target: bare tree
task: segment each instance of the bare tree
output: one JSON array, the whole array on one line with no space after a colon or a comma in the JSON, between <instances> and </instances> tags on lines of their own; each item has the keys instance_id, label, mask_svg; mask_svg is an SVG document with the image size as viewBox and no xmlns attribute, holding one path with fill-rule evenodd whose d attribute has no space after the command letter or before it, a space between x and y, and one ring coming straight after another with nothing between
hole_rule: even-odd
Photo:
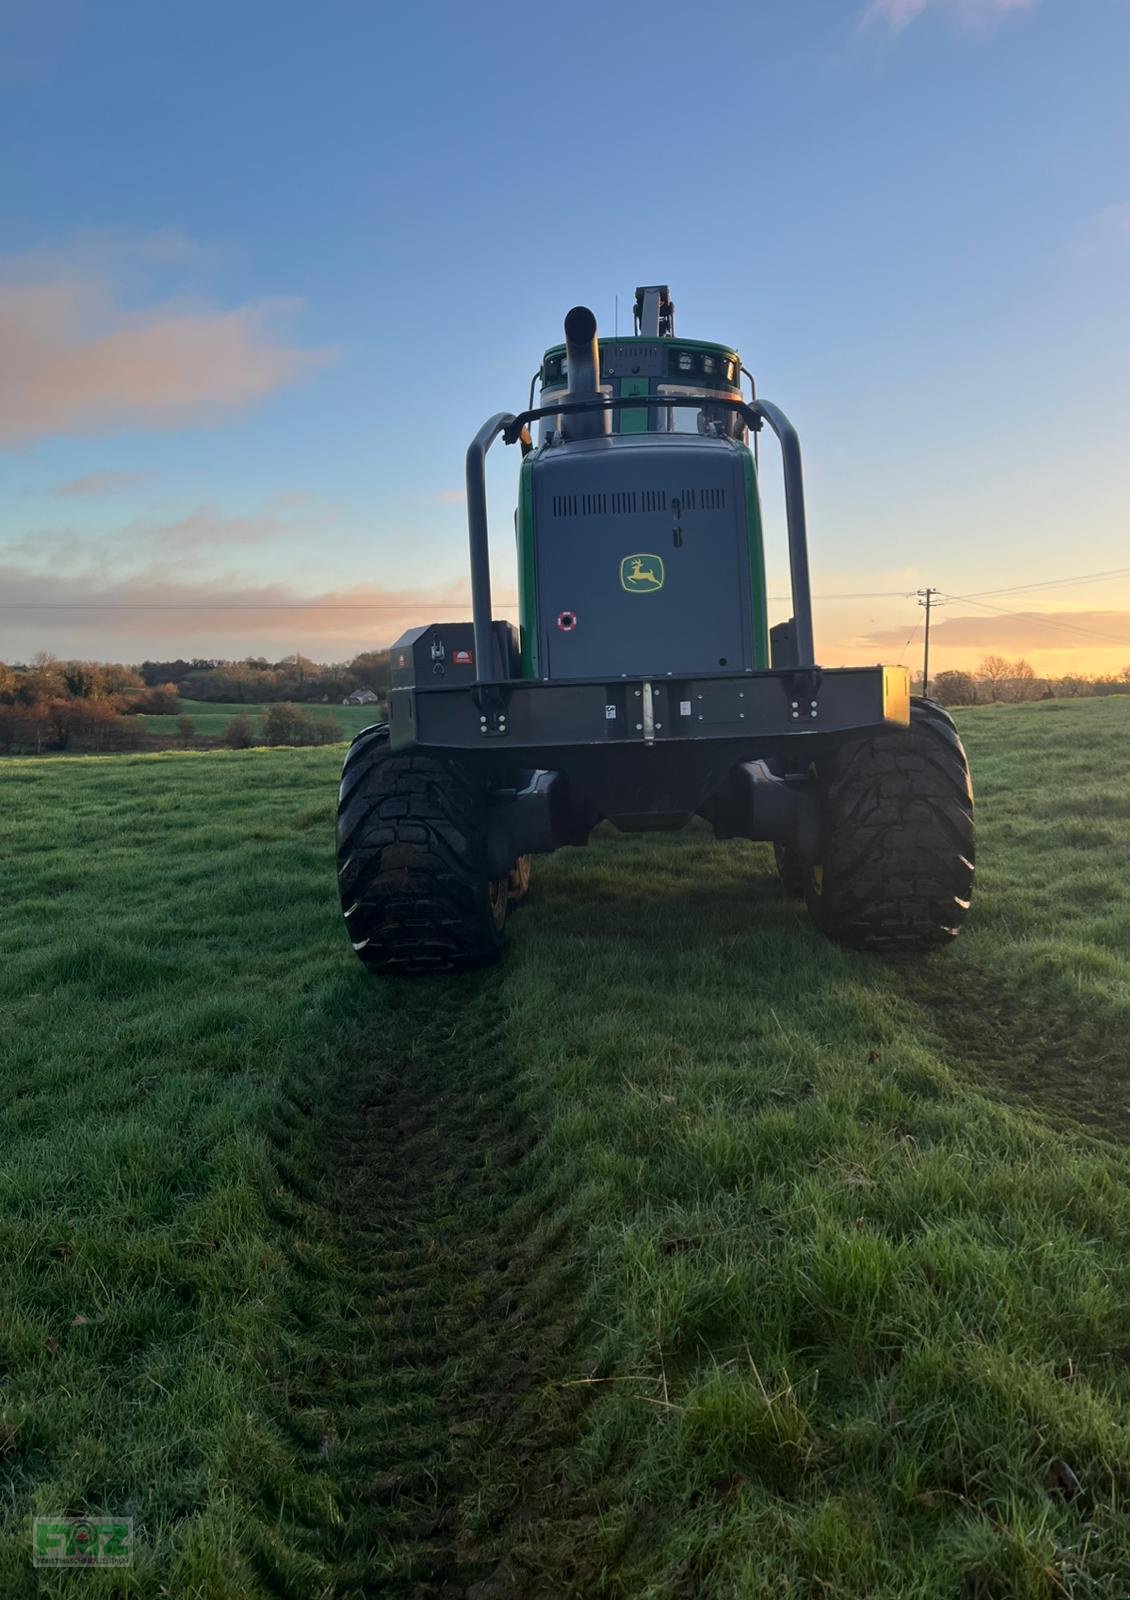
<instances>
[{"instance_id":1,"label":"bare tree","mask_svg":"<svg viewBox=\"0 0 1130 1600\"><path fill-rule=\"evenodd\" d=\"M996 655L987 655L978 666L976 676L987 688L989 698L994 702L1002 698L1001 687L1012 674L1012 663L1006 658Z\"/></svg>"},{"instance_id":2,"label":"bare tree","mask_svg":"<svg viewBox=\"0 0 1130 1600\"><path fill-rule=\"evenodd\" d=\"M1044 690L1045 684L1036 677L1035 670L1027 660L1021 658L1013 663L1011 677L1007 686L1007 698L1018 701L1027 701L1039 698Z\"/></svg>"}]
</instances>

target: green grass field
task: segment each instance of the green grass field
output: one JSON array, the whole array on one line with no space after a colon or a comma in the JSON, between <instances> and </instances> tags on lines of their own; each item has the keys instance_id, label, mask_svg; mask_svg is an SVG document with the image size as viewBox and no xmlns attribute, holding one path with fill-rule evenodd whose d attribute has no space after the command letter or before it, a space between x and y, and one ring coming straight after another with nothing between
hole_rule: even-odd
<instances>
[{"instance_id":1,"label":"green grass field","mask_svg":"<svg viewBox=\"0 0 1130 1600\"><path fill-rule=\"evenodd\" d=\"M1123 1600L1130 1591L1130 1087L1130 704L1116 699L981 709L962 715L980 801L979 895L957 947L921 964L884 963L827 946L778 891L766 847L715 844L704 828L663 839L612 835L541 863L503 964L474 978L408 985L369 979L347 950L334 900L331 836L338 748L10 760L0 865L3 1034L0 1296L0 1595L254 1600L551 1600L837 1600ZM87 1512L133 1516L134 1566L75 1574L32 1571L29 1517Z\"/></svg>"},{"instance_id":2,"label":"green grass field","mask_svg":"<svg viewBox=\"0 0 1130 1600\"><path fill-rule=\"evenodd\" d=\"M181 699L178 714L146 714L141 719L147 731L152 733L177 734L177 715L184 714L192 716L198 736L219 737L234 716L243 714L251 717L258 728L266 706L262 704L218 703ZM372 724L380 714L377 707L310 704L304 708L313 716L333 717L345 739L352 739L354 735Z\"/></svg>"}]
</instances>

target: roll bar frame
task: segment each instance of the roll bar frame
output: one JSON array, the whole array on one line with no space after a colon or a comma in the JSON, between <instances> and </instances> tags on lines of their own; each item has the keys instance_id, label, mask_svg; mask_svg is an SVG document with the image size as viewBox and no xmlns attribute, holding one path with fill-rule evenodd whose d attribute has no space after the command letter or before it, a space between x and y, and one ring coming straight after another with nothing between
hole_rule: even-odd
<instances>
[{"instance_id":1,"label":"roll bar frame","mask_svg":"<svg viewBox=\"0 0 1130 1600\"><path fill-rule=\"evenodd\" d=\"M780 443L784 479L787 532L796 650L794 668L809 669L815 665L811 596L801 450L797 432L782 410L767 400L755 399L750 402L723 396L665 394L650 396L596 396L590 399L565 400L519 413L496 413L478 430L465 457L476 686L503 681L493 626L485 470L486 454L500 433L508 445L522 441L524 451L529 448L528 424L546 417L584 411L621 409L720 406L737 412L755 434L767 423Z\"/></svg>"}]
</instances>

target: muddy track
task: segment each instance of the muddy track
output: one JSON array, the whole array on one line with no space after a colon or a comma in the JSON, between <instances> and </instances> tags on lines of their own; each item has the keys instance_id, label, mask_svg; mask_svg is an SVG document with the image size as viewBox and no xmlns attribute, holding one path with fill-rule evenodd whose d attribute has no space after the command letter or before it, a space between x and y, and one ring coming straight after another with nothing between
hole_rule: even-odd
<instances>
[{"instance_id":1,"label":"muddy track","mask_svg":"<svg viewBox=\"0 0 1130 1600\"><path fill-rule=\"evenodd\" d=\"M567 1239L546 1222L554 1197L536 1149L537 1118L521 1089L498 1018L498 973L451 988L428 985L402 994L389 1040L407 1048L360 1064L342 1090L330 1121L323 1180L309 1201L292 1259L308 1290L290 1333L285 1387L277 1419L293 1442L310 1492L304 1506L273 1504L278 1526L261 1538L260 1575L271 1592L303 1600L366 1600L369 1596L482 1600L568 1592L568 1581L538 1533L551 1498L554 1423L544 1414L543 1391L555 1392L574 1330L561 1321L573 1274Z\"/></svg>"}]
</instances>

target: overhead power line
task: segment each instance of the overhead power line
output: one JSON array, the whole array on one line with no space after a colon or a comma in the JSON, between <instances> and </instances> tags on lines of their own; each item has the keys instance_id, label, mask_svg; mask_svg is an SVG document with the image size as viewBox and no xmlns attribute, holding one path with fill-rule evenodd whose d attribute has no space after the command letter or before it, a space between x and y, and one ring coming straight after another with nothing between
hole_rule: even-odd
<instances>
[{"instance_id":1,"label":"overhead power line","mask_svg":"<svg viewBox=\"0 0 1130 1600\"><path fill-rule=\"evenodd\" d=\"M970 600L987 595L1001 595L1047 588L1066 587L1117 577L1130 577L1130 567L1119 568L1051 580L1046 580L975 592L954 597L964 600Z\"/></svg>"},{"instance_id":2,"label":"overhead power line","mask_svg":"<svg viewBox=\"0 0 1130 1600\"><path fill-rule=\"evenodd\" d=\"M910 648L922 626L921 619L914 626L899 654L896 665L902 665L904 656Z\"/></svg>"},{"instance_id":3,"label":"overhead power line","mask_svg":"<svg viewBox=\"0 0 1130 1600\"><path fill-rule=\"evenodd\" d=\"M421 610L433 605L469 605L470 601L441 599L434 602L425 601L356 603L341 604L314 600L285 603L246 603L160 602L148 603L48 601L40 602L0 602L0 610L47 610L182 611L282 611L305 610L363 611L382 610L402 612L414 609ZM500 607L514 608L518 601L506 599L493 602Z\"/></svg>"},{"instance_id":4,"label":"overhead power line","mask_svg":"<svg viewBox=\"0 0 1130 1600\"><path fill-rule=\"evenodd\" d=\"M430 605L431 601L383 602L323 602L316 600L285 602L150 602L76 601L0 601L0 610L62 609L125 610L299 610L316 606L319 610L383 610L400 611L415 606ZM1130 566L1055 579L958 594L945 593L948 599L974 602L984 596L993 596L1093 582L1111 578L1130 577ZM813 595L812 599L823 602L884 598L903 599L909 594L906 590L855 591ZM789 594L773 594L766 597L771 601L782 602L792 599ZM496 604L513 607L518 603L516 598L496 599Z\"/></svg>"},{"instance_id":5,"label":"overhead power line","mask_svg":"<svg viewBox=\"0 0 1130 1600\"><path fill-rule=\"evenodd\" d=\"M469 605L470 601L441 599L435 601L375 602L356 602L346 603L322 602L316 599L282 603L246 602L170 602L58 601L0 601L0 610L187 611L221 612L318 610L323 611L389 611L400 613L412 610L422 611L440 605ZM812 596L817 601L851 600L869 598L905 598L905 590L821 595ZM494 599L496 607L514 609L519 604L515 598ZM776 601L791 601L791 595L773 595L766 598Z\"/></svg>"},{"instance_id":6,"label":"overhead power line","mask_svg":"<svg viewBox=\"0 0 1130 1600\"><path fill-rule=\"evenodd\" d=\"M869 591L816 595L811 596L813 600L823 602L828 601L885 598L893 598L902 599L906 598L906 591ZM768 595L767 600L776 601L791 601L791 594Z\"/></svg>"}]
</instances>

